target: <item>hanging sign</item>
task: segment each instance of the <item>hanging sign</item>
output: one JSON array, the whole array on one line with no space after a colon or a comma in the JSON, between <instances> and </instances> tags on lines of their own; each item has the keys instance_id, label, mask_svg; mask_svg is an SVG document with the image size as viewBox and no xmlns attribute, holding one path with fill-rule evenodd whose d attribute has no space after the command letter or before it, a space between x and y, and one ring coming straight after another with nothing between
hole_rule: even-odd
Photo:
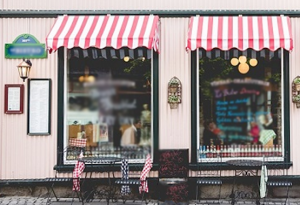
<instances>
[{"instance_id":1,"label":"hanging sign","mask_svg":"<svg viewBox=\"0 0 300 205\"><path fill-rule=\"evenodd\" d=\"M28 58L26 59L41 58L47 58L47 53L45 48L45 44L41 44L33 35L27 34L21 34L10 44L5 44L5 58L14 59L21 59Z\"/></svg>"}]
</instances>

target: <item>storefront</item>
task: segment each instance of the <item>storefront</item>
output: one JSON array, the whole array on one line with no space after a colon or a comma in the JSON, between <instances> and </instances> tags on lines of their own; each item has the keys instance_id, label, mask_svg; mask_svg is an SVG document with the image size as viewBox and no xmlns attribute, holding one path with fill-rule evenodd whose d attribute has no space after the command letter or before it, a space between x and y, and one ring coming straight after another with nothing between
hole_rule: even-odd
<instances>
[{"instance_id":1,"label":"storefront","mask_svg":"<svg viewBox=\"0 0 300 205\"><path fill-rule=\"evenodd\" d=\"M289 115L288 106L285 99L289 99L289 85L284 79L285 73L289 68L289 52L293 47L290 18L285 16L239 16L201 17L197 16L190 19L187 49L196 50L194 56L198 64L192 71L196 85L193 93L196 97L194 106L198 114L193 117L196 121L193 125L201 125L196 134L199 153L198 158L214 158L219 152L225 158L252 158L272 156L274 160L283 161L290 158L289 131L282 128L290 126L289 122L283 119Z\"/></svg>"},{"instance_id":2,"label":"storefront","mask_svg":"<svg viewBox=\"0 0 300 205\"><path fill-rule=\"evenodd\" d=\"M84 155L89 157L102 156L112 156L126 158L141 163L148 153L152 153L153 147L152 129L153 91L153 74L157 69L156 61L159 45L159 17L154 15L142 16L115 15L97 16L65 16L58 17L46 40L49 51L58 50L59 60L63 66L59 71L59 75L64 80L61 84L62 88L59 93L58 100L64 103L58 107L60 111L58 117L64 119L63 124L58 125L59 145L59 157L63 158L57 165L73 163L76 158L70 150L78 143L85 141Z\"/></svg>"},{"instance_id":3,"label":"storefront","mask_svg":"<svg viewBox=\"0 0 300 205\"><path fill-rule=\"evenodd\" d=\"M53 166L70 170L74 162L74 157L65 148L77 140L84 140L85 154L89 156L99 155L108 156L112 155L129 158L131 163L141 163L150 152L157 166L156 155L160 149L189 149L190 165L194 165L202 158L213 158L216 152L221 152L224 160L235 158L260 158L267 155L276 155L274 160L280 162L287 160L291 165L289 175L299 175L300 171L297 159L297 134L300 130L297 126L299 112L292 100L292 81L299 73L296 68L299 63L298 33L300 29L299 13L295 12L291 14L285 11L295 8L296 3L292 3L281 12L276 6L273 13L265 12L266 8L261 5L256 16L251 11L239 12L245 5L238 3L237 10L225 10L219 13L214 6L207 3L208 12L197 6L198 11L193 11L195 2L188 8L178 1L178 6L173 13L169 5L163 5L164 12L153 4L153 12L141 5L135 5L134 9L141 12L132 11L130 7L122 11L118 5L107 4L104 11L92 12L83 11L74 4L69 4L68 10L55 12L54 4L48 7L52 12L35 8L24 15L19 12L8 11L10 7L20 9L17 5L4 6L1 18L2 34L1 45L11 42L22 33L32 34L51 51L46 59L32 59L31 79L52 79L50 134L46 135L38 135L32 136L27 134L28 96L28 83L24 83L24 112L20 114L1 114L2 126L1 165L0 178L25 178L54 176ZM7 59L1 51L2 57L3 76L1 82L3 87L7 84L23 84L16 71L9 69L18 66L20 59ZM168 84L174 76L180 81L180 102L177 109L170 109ZM154 166L150 176L158 176ZM134 123L137 133L131 130ZM92 11L92 7L84 9ZM21 125L15 130L16 124ZM279 0L278 6L282 6Z\"/></svg>"}]
</instances>

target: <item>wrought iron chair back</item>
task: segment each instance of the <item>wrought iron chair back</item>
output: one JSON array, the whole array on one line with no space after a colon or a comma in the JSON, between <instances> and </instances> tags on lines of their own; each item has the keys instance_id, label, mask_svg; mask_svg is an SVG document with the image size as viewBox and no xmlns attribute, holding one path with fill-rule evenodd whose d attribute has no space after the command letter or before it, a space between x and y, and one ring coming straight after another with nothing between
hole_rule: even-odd
<instances>
[{"instance_id":1,"label":"wrought iron chair back","mask_svg":"<svg viewBox=\"0 0 300 205\"><path fill-rule=\"evenodd\" d=\"M198 162L197 164L197 168L196 189L196 199L197 201L199 197L199 201L203 198L217 198L218 200L219 201L221 194L221 187L223 183L222 179L221 162L222 162L221 153L215 153L217 154L213 156L208 158L204 158L200 157ZM200 192L199 190L199 186L201 189L201 185L202 187L207 186L213 186L217 187L216 192L217 190L217 197L216 196L212 196L212 193L216 193L210 189L209 193L203 194L200 188ZM202 197L201 198L201 194L206 195Z\"/></svg>"},{"instance_id":2,"label":"wrought iron chair back","mask_svg":"<svg viewBox=\"0 0 300 205\"><path fill-rule=\"evenodd\" d=\"M285 188L285 192L281 192L286 194L285 195L285 204L289 203L288 202L289 196L289 191L293 184L293 183L288 176L289 165L285 155L284 157L272 156L270 156L264 157L263 163L266 165L268 178L266 185L267 185L267 193L265 198L264 200L265 202L269 196L273 193L273 189L276 188Z\"/></svg>"}]
</instances>

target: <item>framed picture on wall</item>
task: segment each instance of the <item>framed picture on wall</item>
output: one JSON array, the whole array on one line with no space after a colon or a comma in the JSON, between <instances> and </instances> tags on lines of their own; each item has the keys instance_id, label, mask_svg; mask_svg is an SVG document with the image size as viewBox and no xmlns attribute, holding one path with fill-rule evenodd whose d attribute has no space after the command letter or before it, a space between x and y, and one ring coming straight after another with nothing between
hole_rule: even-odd
<instances>
[{"instance_id":1,"label":"framed picture on wall","mask_svg":"<svg viewBox=\"0 0 300 205\"><path fill-rule=\"evenodd\" d=\"M28 131L28 135L50 135L51 113L51 79L28 79L28 127L27 125Z\"/></svg>"},{"instance_id":2,"label":"framed picture on wall","mask_svg":"<svg viewBox=\"0 0 300 205\"><path fill-rule=\"evenodd\" d=\"M21 114L23 113L24 95L24 85L22 84L6 84L5 87L5 98L4 96L5 102L5 106L4 110L5 114Z\"/></svg>"}]
</instances>

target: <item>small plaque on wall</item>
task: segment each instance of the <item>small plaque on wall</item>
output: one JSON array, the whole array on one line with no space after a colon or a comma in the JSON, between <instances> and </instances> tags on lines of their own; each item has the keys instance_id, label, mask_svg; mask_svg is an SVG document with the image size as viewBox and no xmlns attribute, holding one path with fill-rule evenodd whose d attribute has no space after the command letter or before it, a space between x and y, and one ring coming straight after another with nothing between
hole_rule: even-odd
<instances>
[{"instance_id":1,"label":"small plaque on wall","mask_svg":"<svg viewBox=\"0 0 300 205\"><path fill-rule=\"evenodd\" d=\"M5 87L5 107L4 112L7 114L22 114L23 112L24 91L24 85L20 84L6 84Z\"/></svg>"},{"instance_id":2,"label":"small plaque on wall","mask_svg":"<svg viewBox=\"0 0 300 205\"><path fill-rule=\"evenodd\" d=\"M51 110L51 79L28 79L28 135L50 135Z\"/></svg>"}]
</instances>

